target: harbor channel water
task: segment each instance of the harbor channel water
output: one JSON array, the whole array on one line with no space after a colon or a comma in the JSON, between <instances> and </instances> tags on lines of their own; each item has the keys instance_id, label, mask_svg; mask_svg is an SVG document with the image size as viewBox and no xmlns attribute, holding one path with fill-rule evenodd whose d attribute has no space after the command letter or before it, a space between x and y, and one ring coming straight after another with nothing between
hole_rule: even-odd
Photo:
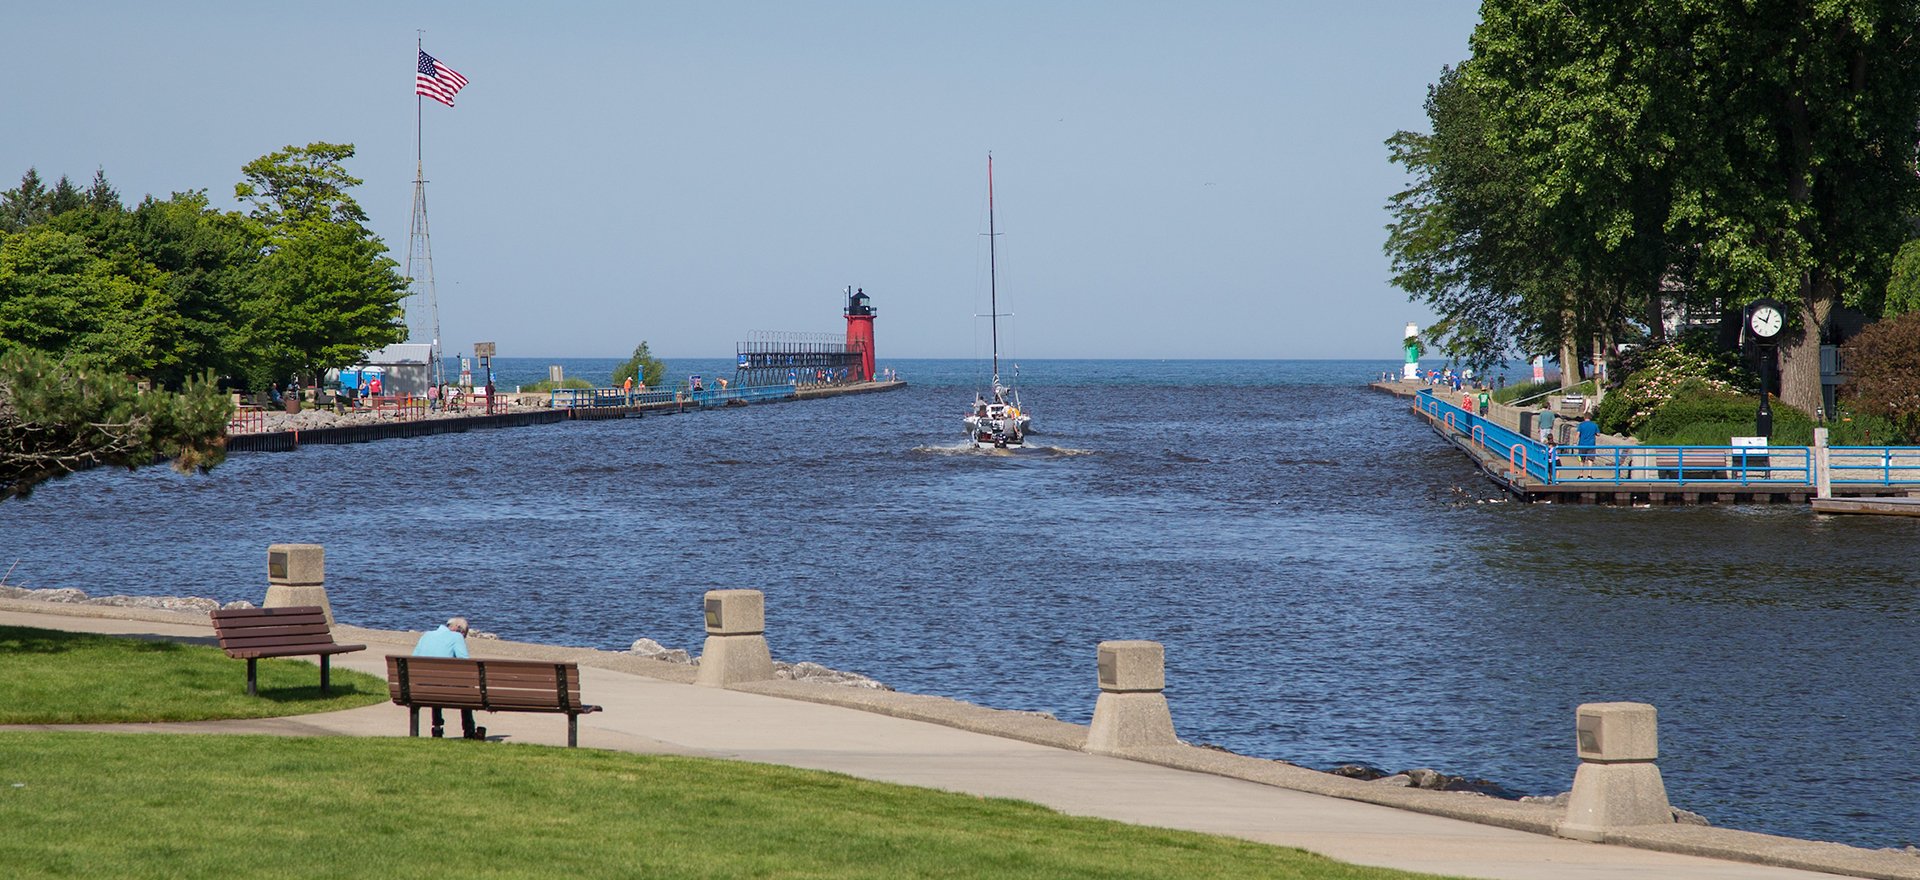
<instances>
[{"instance_id":1,"label":"harbor channel water","mask_svg":"<svg viewBox=\"0 0 1920 880\"><path fill-rule=\"evenodd\" d=\"M0 566L11 585L260 601L268 543L324 543L329 596L340 620L377 628L422 629L458 612L505 638L622 649L639 636L699 652L703 590L762 588L774 656L865 673L898 688L1087 722L1095 699L1094 647L1102 639L1152 639L1166 644L1168 697L1182 738L1322 768L1353 761L1484 777L1526 794L1565 792L1574 773L1574 707L1586 701L1635 700L1659 707L1662 767L1673 803L1737 828L1881 848L1920 839L1920 772L1911 756L1920 718L1916 519L1820 516L1792 505L1635 508L1512 504L1394 398L1363 388L1387 361L1040 361L1023 364L1020 390L1037 429L1034 447L1010 454L964 450L959 418L984 377L971 361L881 361L912 383L903 391L663 417L576 423L235 456L208 475L104 469L76 475L0 505ZM503 388L546 376L546 359L500 360L495 378ZM673 362L674 374L730 375L729 361ZM579 360L567 372L601 379L615 361Z\"/></svg>"}]
</instances>

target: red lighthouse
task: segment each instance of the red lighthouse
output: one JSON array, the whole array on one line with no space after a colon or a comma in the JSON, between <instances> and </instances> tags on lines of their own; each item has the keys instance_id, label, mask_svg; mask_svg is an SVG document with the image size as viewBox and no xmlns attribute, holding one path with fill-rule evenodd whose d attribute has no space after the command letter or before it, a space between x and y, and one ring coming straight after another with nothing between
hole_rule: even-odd
<instances>
[{"instance_id":1,"label":"red lighthouse","mask_svg":"<svg viewBox=\"0 0 1920 880\"><path fill-rule=\"evenodd\" d=\"M874 321L875 311L870 304L870 300L862 289L853 292L849 295L845 312L847 323L846 342L849 352L859 352L859 374L854 381L872 381L875 376Z\"/></svg>"}]
</instances>

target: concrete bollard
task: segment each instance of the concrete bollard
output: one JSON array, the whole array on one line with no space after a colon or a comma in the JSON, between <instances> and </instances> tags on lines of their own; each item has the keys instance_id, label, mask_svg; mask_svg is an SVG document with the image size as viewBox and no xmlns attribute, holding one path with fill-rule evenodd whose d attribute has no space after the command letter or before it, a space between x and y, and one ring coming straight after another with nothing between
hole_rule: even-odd
<instances>
[{"instance_id":1,"label":"concrete bollard","mask_svg":"<svg viewBox=\"0 0 1920 880\"><path fill-rule=\"evenodd\" d=\"M328 625L332 625L334 620L324 585L324 547L317 544L271 544L268 549L268 572L269 584L262 607L279 607L316 605L322 608Z\"/></svg>"},{"instance_id":2,"label":"concrete bollard","mask_svg":"<svg viewBox=\"0 0 1920 880\"><path fill-rule=\"evenodd\" d=\"M1643 703L1617 702L1582 704L1576 712L1577 749L1580 761L1569 800L1567 816L1556 832L1562 837L1599 842L1609 831L1631 826L1671 824L1674 820L1658 767L1657 718L1655 707Z\"/></svg>"},{"instance_id":3,"label":"concrete bollard","mask_svg":"<svg viewBox=\"0 0 1920 880\"><path fill-rule=\"evenodd\" d=\"M764 633L764 594L757 590L734 589L707 591L704 602L706 637L696 676L696 684L714 687L724 687L740 683L773 679L773 667Z\"/></svg>"},{"instance_id":4,"label":"concrete bollard","mask_svg":"<svg viewBox=\"0 0 1920 880\"><path fill-rule=\"evenodd\" d=\"M1164 648L1160 643L1149 641L1107 641L1099 644L1097 658L1100 689L1085 750L1097 754L1119 754L1131 749L1177 745L1178 741L1164 693Z\"/></svg>"}]
</instances>

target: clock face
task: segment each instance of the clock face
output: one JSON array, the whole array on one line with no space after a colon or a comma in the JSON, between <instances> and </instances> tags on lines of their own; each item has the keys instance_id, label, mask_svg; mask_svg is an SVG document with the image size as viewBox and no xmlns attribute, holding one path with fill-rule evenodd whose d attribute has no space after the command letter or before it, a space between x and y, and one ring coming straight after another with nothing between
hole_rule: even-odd
<instances>
[{"instance_id":1,"label":"clock face","mask_svg":"<svg viewBox=\"0 0 1920 880\"><path fill-rule=\"evenodd\" d=\"M1784 321L1783 316L1777 308L1767 305L1755 307L1750 316L1750 327L1756 335L1762 338L1771 338L1777 335L1783 327Z\"/></svg>"}]
</instances>

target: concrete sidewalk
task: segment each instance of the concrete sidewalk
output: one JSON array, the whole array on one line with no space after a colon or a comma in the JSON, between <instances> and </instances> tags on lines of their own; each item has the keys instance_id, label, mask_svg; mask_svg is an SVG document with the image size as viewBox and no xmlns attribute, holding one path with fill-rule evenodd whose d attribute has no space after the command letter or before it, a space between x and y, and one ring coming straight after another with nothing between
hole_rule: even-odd
<instances>
[{"instance_id":1,"label":"concrete sidewalk","mask_svg":"<svg viewBox=\"0 0 1920 880\"><path fill-rule=\"evenodd\" d=\"M1018 716L910 694L843 694L852 689L785 681L763 688L801 698L693 686L690 668L624 655L475 639L475 656L548 657L581 661L584 695L606 711L580 718L581 747L737 759L832 771L868 779L1037 802L1065 813L1231 836L1314 851L1342 861L1465 877L1582 880L1586 878L1819 878L1826 874L1611 845L1592 844L1130 760L1102 757L1038 742L1080 728L1040 718L1008 727L1011 738L883 714L937 713L945 703L970 726L992 725L980 717ZM388 703L341 712L277 719L135 725L19 726L4 729L74 729L200 733L241 732L292 735L405 736L408 711ZM94 606L58 606L54 613L24 608L42 604L0 600L0 624L78 631L211 641L211 628L189 615ZM565 720L552 714L481 714L490 737L512 743L565 744ZM336 639L369 644L369 650L335 657L335 665L385 677L384 655L410 652L414 635L340 627ZM1878 858L1860 876L1920 876L1920 858L1836 847ZM875 702L877 711L825 704L845 700ZM1485 799L1450 793L1407 792L1458 801ZM242 664L235 662L235 687L243 686Z\"/></svg>"}]
</instances>

